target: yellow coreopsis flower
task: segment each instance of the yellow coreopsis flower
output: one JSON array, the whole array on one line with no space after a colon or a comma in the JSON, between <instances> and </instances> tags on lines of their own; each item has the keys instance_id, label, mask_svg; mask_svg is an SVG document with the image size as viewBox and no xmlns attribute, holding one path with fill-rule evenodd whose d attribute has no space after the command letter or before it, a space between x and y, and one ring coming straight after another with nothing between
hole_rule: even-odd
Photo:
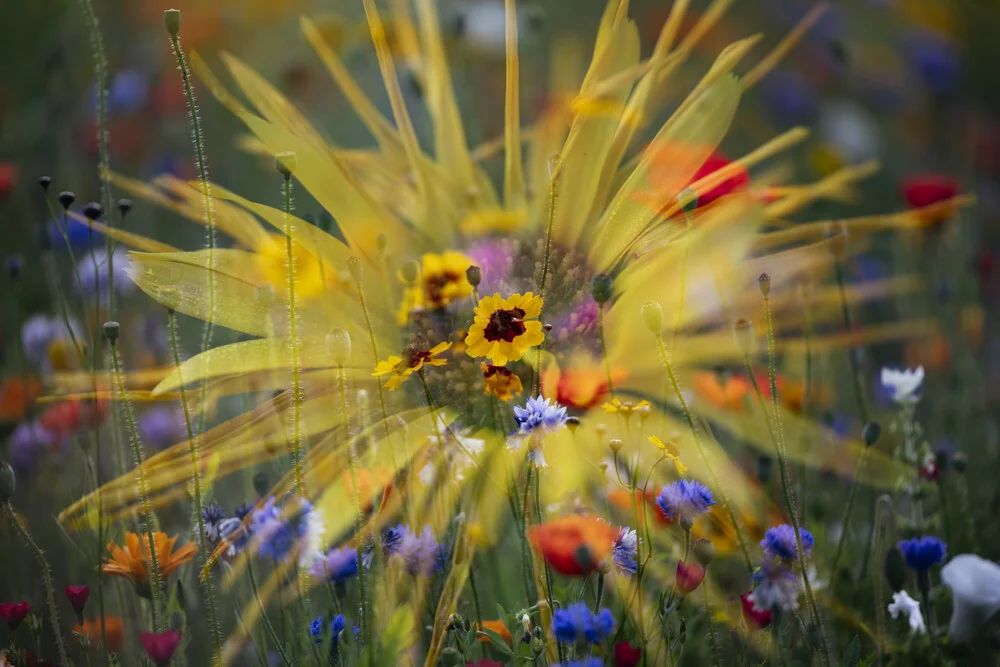
<instances>
[{"instance_id":1,"label":"yellow coreopsis flower","mask_svg":"<svg viewBox=\"0 0 1000 667\"><path fill-rule=\"evenodd\" d=\"M499 400L508 401L523 391L523 386L519 377L504 366L497 366L484 362L480 365L484 379L484 393L496 396Z\"/></svg>"},{"instance_id":2,"label":"yellow coreopsis flower","mask_svg":"<svg viewBox=\"0 0 1000 667\"><path fill-rule=\"evenodd\" d=\"M372 375L377 376L392 374L385 386L390 390L394 390L400 387L405 380L412 374L421 370L424 365L433 366L442 366L446 364L447 360L438 356L451 348L452 343L443 342L426 351L413 346L404 351L404 356L393 355L386 360L379 362Z\"/></svg>"},{"instance_id":3,"label":"yellow coreopsis flower","mask_svg":"<svg viewBox=\"0 0 1000 667\"><path fill-rule=\"evenodd\" d=\"M511 361L518 361L527 350L541 344L545 338L541 322L535 320L541 313L543 298L530 292L524 294L515 294L503 300L498 293L481 299L475 310L475 319L465 340L468 355L472 357L488 357L495 366L502 366Z\"/></svg>"},{"instance_id":4,"label":"yellow coreopsis flower","mask_svg":"<svg viewBox=\"0 0 1000 667\"><path fill-rule=\"evenodd\" d=\"M422 258L422 281L424 301L427 307L434 308L442 308L459 299L471 296L473 292L472 286L467 279L466 272L473 263L471 259L459 252L449 251L441 254L425 253Z\"/></svg>"},{"instance_id":5,"label":"yellow coreopsis flower","mask_svg":"<svg viewBox=\"0 0 1000 667\"><path fill-rule=\"evenodd\" d=\"M651 409L650 401L642 400L634 404L628 401L624 402L617 398L613 398L611 402L605 402L602 406L606 414L619 414L628 417L637 412L641 414L648 413Z\"/></svg>"},{"instance_id":6,"label":"yellow coreopsis flower","mask_svg":"<svg viewBox=\"0 0 1000 667\"><path fill-rule=\"evenodd\" d=\"M680 451L674 443L661 441L657 436L648 436L648 441L659 449L660 449L664 457L671 459L678 473L682 475L686 473L688 469L686 465L679 459Z\"/></svg>"}]
</instances>

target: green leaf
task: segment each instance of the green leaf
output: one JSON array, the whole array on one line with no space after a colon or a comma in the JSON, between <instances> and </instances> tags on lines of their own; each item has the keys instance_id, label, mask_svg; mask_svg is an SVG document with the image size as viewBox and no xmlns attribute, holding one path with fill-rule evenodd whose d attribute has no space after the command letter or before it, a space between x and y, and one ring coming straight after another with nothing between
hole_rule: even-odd
<instances>
[{"instance_id":1,"label":"green leaf","mask_svg":"<svg viewBox=\"0 0 1000 667\"><path fill-rule=\"evenodd\" d=\"M861 645L859 636L856 633L853 638L845 650L844 657L844 663L845 667L857 667L859 662L860 656Z\"/></svg>"},{"instance_id":2,"label":"green leaf","mask_svg":"<svg viewBox=\"0 0 1000 667\"><path fill-rule=\"evenodd\" d=\"M482 628L479 632L489 638L491 645L509 657L513 656L513 652L505 639L497 633L487 628Z\"/></svg>"}]
</instances>

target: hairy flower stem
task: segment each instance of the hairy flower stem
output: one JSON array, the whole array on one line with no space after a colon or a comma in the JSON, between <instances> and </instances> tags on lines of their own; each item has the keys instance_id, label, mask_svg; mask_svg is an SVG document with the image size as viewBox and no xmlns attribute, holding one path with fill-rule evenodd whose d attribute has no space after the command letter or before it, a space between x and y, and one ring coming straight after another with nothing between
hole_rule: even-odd
<instances>
[{"instance_id":1,"label":"hairy flower stem","mask_svg":"<svg viewBox=\"0 0 1000 667\"><path fill-rule=\"evenodd\" d=\"M300 376L299 342L297 332L297 314L295 284L295 274L291 220L292 202L290 172L285 172L283 180L284 215L284 229L286 246L289 310L289 324L292 361L293 421L292 427L293 453L293 464L296 495L303 497L302 472L301 411L302 402Z\"/></svg>"},{"instance_id":2,"label":"hairy flower stem","mask_svg":"<svg viewBox=\"0 0 1000 667\"><path fill-rule=\"evenodd\" d=\"M288 656L285 651L285 646L279 637L266 612L266 609L260 596L259 589L253 567L252 559L248 559L247 564L248 577L254 597L260 611L260 616L268 635L274 644L279 656L286 667L293 667L294 663Z\"/></svg>"},{"instance_id":3,"label":"hairy flower stem","mask_svg":"<svg viewBox=\"0 0 1000 667\"><path fill-rule=\"evenodd\" d=\"M809 609L820 637L821 650L820 655L824 665L828 667L832 664L822 621L809 580L805 562L805 553L802 541L801 529L789 478L776 377L774 335L769 296L765 293L763 297L768 348L768 367L774 422L775 444L783 493L786 509L790 516L796 540L797 558Z\"/></svg>"},{"instance_id":4,"label":"hairy flower stem","mask_svg":"<svg viewBox=\"0 0 1000 667\"><path fill-rule=\"evenodd\" d=\"M29 531L19 520L10 502L6 501L3 505L8 523L13 527L25 544L33 553L40 566L43 586L45 590L46 600L61 665L72 667L72 663L68 659L66 649L61 635L59 619L55 602L51 571L43 551L32 538Z\"/></svg>"},{"instance_id":5,"label":"hairy flower stem","mask_svg":"<svg viewBox=\"0 0 1000 667\"><path fill-rule=\"evenodd\" d=\"M855 399L857 404L858 414L861 419L862 423L867 423L869 418L864 396L863 385L855 348L852 346L848 346L848 355L852 376ZM845 333L849 336L853 335L853 326L846 295L845 284L841 262L837 261L835 270L838 287Z\"/></svg>"},{"instance_id":6,"label":"hairy flower stem","mask_svg":"<svg viewBox=\"0 0 1000 667\"><path fill-rule=\"evenodd\" d=\"M724 487L721 483L707 455L691 411L682 393L673 365L668 356L661 333L655 334L662 363L664 364L670 384L677 399L680 403L694 440L696 446L710 476L714 487L713 491L717 491L731 520L738 539L748 573L753 574L753 567L745 539Z\"/></svg>"},{"instance_id":7,"label":"hairy flower stem","mask_svg":"<svg viewBox=\"0 0 1000 667\"><path fill-rule=\"evenodd\" d=\"M559 170L555 167L550 169L549 204L544 246L542 270L539 282L539 295L544 299L545 288L550 265L552 240L555 216L555 210L558 197L558 189L557 182ZM534 394L539 396L541 388L541 345L536 353L535 384Z\"/></svg>"},{"instance_id":8,"label":"hairy flower stem","mask_svg":"<svg viewBox=\"0 0 1000 667\"><path fill-rule=\"evenodd\" d=\"M830 568L831 574L831 587L833 587L837 578L838 567L846 541L846 537L849 531L852 512L856 499L858 489L860 485L860 478L869 455L870 447L866 446L861 455L856 465L853 476L850 490L844 516L842 531L839 537L835 555Z\"/></svg>"},{"instance_id":9,"label":"hairy flower stem","mask_svg":"<svg viewBox=\"0 0 1000 667\"><path fill-rule=\"evenodd\" d=\"M348 442L348 449L349 469L355 505L355 532L356 556L358 572L359 592L361 607L361 626L366 646L371 647L372 632L370 608L370 603L366 595L366 590L363 565L363 554L364 542L362 534L363 528L363 519L357 473L357 463L353 445L350 441L350 415L347 396L347 377L343 364L339 364L337 372L338 386L341 402L343 424Z\"/></svg>"},{"instance_id":10,"label":"hairy flower stem","mask_svg":"<svg viewBox=\"0 0 1000 667\"><path fill-rule=\"evenodd\" d=\"M175 311L168 309L168 324L170 344L179 386L180 397L182 403L192 468L192 482L193 486L197 528L199 536L199 556L203 568L208 562L209 551L206 541L203 513L203 501L201 485L200 457L198 437L193 431L192 421L182 374ZM200 577L207 597L210 615L210 630L215 648L215 664L221 664L222 648L220 631L215 599L215 595L210 572L206 572L205 577Z\"/></svg>"},{"instance_id":11,"label":"hairy flower stem","mask_svg":"<svg viewBox=\"0 0 1000 667\"><path fill-rule=\"evenodd\" d=\"M604 304L599 304L598 318L599 328L599 335L602 353L607 379L609 396L614 400L614 389L613 385L612 372L606 339L604 319L605 313Z\"/></svg>"},{"instance_id":12,"label":"hairy flower stem","mask_svg":"<svg viewBox=\"0 0 1000 667\"><path fill-rule=\"evenodd\" d=\"M551 571L548 562L542 557L541 562L544 575L545 591L544 591L548 607L548 614L550 619L555 610L553 605L552 590ZM539 469L535 474L534 495L537 525L539 525L543 522L542 509L540 497L540 478L541 470ZM553 639L550 645L555 642L560 663L564 661L563 651L560 643ZM545 619L545 613L541 614Z\"/></svg>"},{"instance_id":13,"label":"hairy flower stem","mask_svg":"<svg viewBox=\"0 0 1000 667\"><path fill-rule=\"evenodd\" d=\"M877 566L873 572L873 585L875 592L875 637L876 651L879 665L883 662L882 657L886 644L884 622L884 615L886 607L885 584L885 555L887 546L894 543L896 535L895 514L890 496L882 495L876 501L873 533L874 537L874 550L876 554Z\"/></svg>"},{"instance_id":14,"label":"hairy flower stem","mask_svg":"<svg viewBox=\"0 0 1000 667\"><path fill-rule=\"evenodd\" d=\"M203 198L203 206L207 231L207 239L208 261L207 265L208 297L208 316L205 321L202 344L202 353L211 347L216 306L215 250L217 242L217 232L212 203L211 186L208 175L204 139L189 69L177 34L170 34L170 40L172 49L181 75L187 101L192 128L192 138ZM204 432L205 427L208 380L207 376L202 382L200 390L199 403L200 412L198 428L198 433Z\"/></svg>"},{"instance_id":15,"label":"hairy flower stem","mask_svg":"<svg viewBox=\"0 0 1000 667\"><path fill-rule=\"evenodd\" d=\"M111 359L120 401L124 403L125 412L139 480L139 488L148 541L151 570L150 575L150 584L152 599L152 624L154 631L159 632L161 628L158 622L160 602L160 597L162 592L158 558L155 547L154 532L154 520L150 504L145 469L143 463L142 445L137 428L132 404L127 395L115 340L109 339L111 350Z\"/></svg>"},{"instance_id":16,"label":"hairy flower stem","mask_svg":"<svg viewBox=\"0 0 1000 667\"><path fill-rule=\"evenodd\" d=\"M483 616L481 608L481 603L475 576L475 558L473 555L469 568L469 578L473 600L477 623L477 632L480 632L483 627ZM479 645L481 658L486 658L486 642L477 642Z\"/></svg>"}]
</instances>

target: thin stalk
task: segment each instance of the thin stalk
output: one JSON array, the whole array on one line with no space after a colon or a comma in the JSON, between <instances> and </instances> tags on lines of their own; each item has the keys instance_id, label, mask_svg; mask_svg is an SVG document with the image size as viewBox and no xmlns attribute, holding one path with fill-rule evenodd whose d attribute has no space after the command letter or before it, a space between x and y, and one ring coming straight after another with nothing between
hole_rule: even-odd
<instances>
[{"instance_id":1,"label":"thin stalk","mask_svg":"<svg viewBox=\"0 0 1000 667\"><path fill-rule=\"evenodd\" d=\"M836 581L839 564L845 544L853 509L856 499L858 489L860 485L860 477L869 455L870 447L866 446L859 459L854 472L845 512L842 531L839 537L834 559L831 565L831 582Z\"/></svg>"},{"instance_id":2,"label":"thin stalk","mask_svg":"<svg viewBox=\"0 0 1000 667\"><path fill-rule=\"evenodd\" d=\"M282 661L286 667L293 667L293 663L286 654L284 645L278 636L270 620L267 615L265 607L259 593L259 589L254 572L252 561L248 559L248 565L247 570L249 580L253 594L260 610L260 615L268 635L269 635Z\"/></svg>"},{"instance_id":3,"label":"thin stalk","mask_svg":"<svg viewBox=\"0 0 1000 667\"><path fill-rule=\"evenodd\" d=\"M291 221L292 202L290 172L285 172L283 182L284 212L284 228L286 244L290 330L292 361L293 419L293 463L296 495L303 497L302 476L301 408L302 400L301 392L299 345L297 333L297 317L295 283L295 275Z\"/></svg>"},{"instance_id":4,"label":"thin stalk","mask_svg":"<svg viewBox=\"0 0 1000 667\"><path fill-rule=\"evenodd\" d=\"M545 581L545 594L550 614L554 614L555 610L553 604L552 592L551 571L548 562L542 559L542 564ZM543 520L540 499L540 470L536 472L534 488L534 497L536 512L536 521L540 525ZM560 664L564 659L562 648L558 640L556 643Z\"/></svg>"},{"instance_id":5,"label":"thin stalk","mask_svg":"<svg viewBox=\"0 0 1000 667\"><path fill-rule=\"evenodd\" d=\"M602 353L607 379L609 396L614 399L614 391L611 366L605 332L604 317L604 304L599 304L599 335Z\"/></svg>"},{"instance_id":6,"label":"thin stalk","mask_svg":"<svg viewBox=\"0 0 1000 667\"><path fill-rule=\"evenodd\" d=\"M859 415L863 423L868 423L869 417L865 402L863 386L855 348L851 345L848 349L848 355L853 381L854 393ZM846 297L845 285L841 263L837 260L835 273L837 281L845 331L848 336L852 336L852 321Z\"/></svg>"},{"instance_id":7,"label":"thin stalk","mask_svg":"<svg viewBox=\"0 0 1000 667\"><path fill-rule=\"evenodd\" d=\"M683 311L685 306L687 268L691 242L692 224L691 214L685 210L684 213L687 230L684 239L684 249L681 266L678 304L674 320L671 337L671 355L676 354L676 344L678 332L683 315Z\"/></svg>"},{"instance_id":8,"label":"thin stalk","mask_svg":"<svg viewBox=\"0 0 1000 667\"><path fill-rule=\"evenodd\" d=\"M204 525L201 483L199 443L200 434L196 437L193 431L192 422L182 374L175 312L168 308L168 325L171 349L179 384L179 389L183 410L191 460L197 527L199 538L199 556L203 567L208 561L208 550ZM222 649L221 638L215 600L215 595L209 572L202 579L209 606L211 627L210 628L215 648L216 664L221 664Z\"/></svg>"},{"instance_id":9,"label":"thin stalk","mask_svg":"<svg viewBox=\"0 0 1000 667\"><path fill-rule=\"evenodd\" d=\"M545 237L542 270L539 283L539 294L544 300L544 294L550 262L555 209L558 196L557 180L558 174L558 168L552 170L550 177L549 198L549 206ZM535 384L535 394L539 395L541 380L541 347L540 345L536 355Z\"/></svg>"},{"instance_id":10,"label":"thin stalk","mask_svg":"<svg viewBox=\"0 0 1000 667\"><path fill-rule=\"evenodd\" d=\"M142 447L131 402L128 398L118 356L115 340L109 338L111 349L111 357L114 374L120 398L124 404L131 442L138 472L140 496L146 524L151 568L150 579L150 584L152 599L152 625L155 632L160 630L158 619L161 592L161 583L158 559L153 533L154 521L149 499L146 475L143 463Z\"/></svg>"},{"instance_id":11,"label":"thin stalk","mask_svg":"<svg viewBox=\"0 0 1000 667\"><path fill-rule=\"evenodd\" d=\"M363 543L362 536L363 522L357 478L357 465L353 446L350 442L349 411L347 396L347 381L344 367L342 363L338 367L338 383L341 401L342 417L348 440L349 469L350 473L356 512L355 526L356 538L355 537L360 600L361 604L361 623L366 645L371 647L372 630L371 626L370 603L367 599L363 565Z\"/></svg>"},{"instance_id":12,"label":"thin stalk","mask_svg":"<svg viewBox=\"0 0 1000 667\"><path fill-rule=\"evenodd\" d=\"M779 398L776 383L776 369L773 327L769 296L765 293L763 297L768 347L768 367L774 419L774 432L778 435L775 443L786 509L789 514L796 540L797 552L797 559L810 612L820 634L821 656L824 665L832 665L823 625L808 576L805 563L805 552L802 541L800 524L791 490L790 478L788 474L783 432L780 414Z\"/></svg>"},{"instance_id":13,"label":"thin stalk","mask_svg":"<svg viewBox=\"0 0 1000 667\"><path fill-rule=\"evenodd\" d=\"M731 520L739 542L741 550L748 572L753 574L753 567L741 528L724 488L719 479L707 455L692 414L686 400L683 395L672 363L667 354L662 335L657 332L655 335L662 362L666 369L670 383L676 397L680 403L694 440L714 486L713 491L718 493Z\"/></svg>"},{"instance_id":14,"label":"thin stalk","mask_svg":"<svg viewBox=\"0 0 1000 667\"><path fill-rule=\"evenodd\" d=\"M473 556L469 569L469 578L476 616L477 624L477 633L483 626L483 616L481 608L480 596L478 590L475 575L475 570L474 566L475 562ZM485 642L478 642L482 659L486 657L486 646Z\"/></svg>"},{"instance_id":15,"label":"thin stalk","mask_svg":"<svg viewBox=\"0 0 1000 667\"><path fill-rule=\"evenodd\" d=\"M42 572L42 581L46 596L46 602L53 627L60 664L68 667L72 667L61 635L59 619L54 597L53 586L51 571L43 551L32 538L28 530L19 520L10 502L8 501L3 505L7 515L8 522L14 529L32 552L38 562Z\"/></svg>"}]
</instances>

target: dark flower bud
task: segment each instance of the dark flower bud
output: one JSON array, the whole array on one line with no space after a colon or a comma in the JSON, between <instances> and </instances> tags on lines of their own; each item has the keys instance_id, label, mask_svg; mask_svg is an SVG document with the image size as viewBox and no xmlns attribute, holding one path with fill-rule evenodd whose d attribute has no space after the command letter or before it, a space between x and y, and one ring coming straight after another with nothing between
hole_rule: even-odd
<instances>
[{"instance_id":1,"label":"dark flower bud","mask_svg":"<svg viewBox=\"0 0 1000 667\"><path fill-rule=\"evenodd\" d=\"M576 430L576 428L580 425L580 421L579 417L573 416L568 416L564 424L569 428L571 432Z\"/></svg>"},{"instance_id":2,"label":"dark flower bud","mask_svg":"<svg viewBox=\"0 0 1000 667\"><path fill-rule=\"evenodd\" d=\"M479 286L481 282L482 276L480 267L471 264L466 271L466 278L470 285L475 288Z\"/></svg>"},{"instance_id":3,"label":"dark flower bud","mask_svg":"<svg viewBox=\"0 0 1000 667\"><path fill-rule=\"evenodd\" d=\"M173 36L177 36L179 33L181 21L181 14L180 10L174 9L169 9L164 11L164 26L169 35Z\"/></svg>"},{"instance_id":4,"label":"dark flower bud","mask_svg":"<svg viewBox=\"0 0 1000 667\"><path fill-rule=\"evenodd\" d=\"M907 570L904 556L898 546L894 545L886 551L884 565L886 578L893 592L897 592L905 589L907 574Z\"/></svg>"},{"instance_id":5,"label":"dark flower bud","mask_svg":"<svg viewBox=\"0 0 1000 667\"><path fill-rule=\"evenodd\" d=\"M708 539L704 538L700 538L694 541L692 549L693 554L698 563L703 567L707 567L710 562L714 559L715 553L714 544Z\"/></svg>"},{"instance_id":6,"label":"dark flower bud","mask_svg":"<svg viewBox=\"0 0 1000 667\"><path fill-rule=\"evenodd\" d=\"M963 452L956 452L952 457L951 462L954 470L959 473L964 473L968 466L968 456Z\"/></svg>"},{"instance_id":7,"label":"dark flower bud","mask_svg":"<svg viewBox=\"0 0 1000 667\"><path fill-rule=\"evenodd\" d=\"M61 191L58 196L58 200L60 204L64 209L68 209L72 205L75 200L75 193L68 191Z\"/></svg>"},{"instance_id":8,"label":"dark flower bud","mask_svg":"<svg viewBox=\"0 0 1000 667\"><path fill-rule=\"evenodd\" d=\"M735 341L741 353L745 355L749 355L753 353L754 345L754 331L749 321L744 318L739 318L734 324L733 328Z\"/></svg>"},{"instance_id":9,"label":"dark flower bud","mask_svg":"<svg viewBox=\"0 0 1000 667\"><path fill-rule=\"evenodd\" d=\"M771 278L768 273L764 272L758 276L758 285L761 292L764 297L768 297L771 291Z\"/></svg>"},{"instance_id":10,"label":"dark flower bud","mask_svg":"<svg viewBox=\"0 0 1000 667\"><path fill-rule=\"evenodd\" d=\"M690 213L697 209L699 200L697 192L691 188L684 188L678 195L678 200L681 210L686 213Z\"/></svg>"},{"instance_id":11,"label":"dark flower bud","mask_svg":"<svg viewBox=\"0 0 1000 667\"><path fill-rule=\"evenodd\" d=\"M5 503L10 501L14 495L16 484L15 472L10 464L5 461L0 461L0 502Z\"/></svg>"},{"instance_id":12,"label":"dark flower bud","mask_svg":"<svg viewBox=\"0 0 1000 667\"><path fill-rule=\"evenodd\" d=\"M103 212L102 206L96 202L90 202L84 206L83 211L84 216L90 220L95 221L100 218Z\"/></svg>"},{"instance_id":13,"label":"dark flower bud","mask_svg":"<svg viewBox=\"0 0 1000 667\"><path fill-rule=\"evenodd\" d=\"M253 487L257 494L262 497L268 493L270 486L268 475L264 472L261 471L256 473L253 478Z\"/></svg>"},{"instance_id":14,"label":"dark flower bud","mask_svg":"<svg viewBox=\"0 0 1000 667\"><path fill-rule=\"evenodd\" d=\"M117 201L117 206L123 219L131 210L133 205L132 200L127 198L122 198Z\"/></svg>"},{"instance_id":15,"label":"dark flower bud","mask_svg":"<svg viewBox=\"0 0 1000 667\"><path fill-rule=\"evenodd\" d=\"M612 279L608 274L602 273L593 275L590 281L590 290L595 301L599 304L603 304L609 301L613 295L613 283Z\"/></svg>"},{"instance_id":16,"label":"dark flower bud","mask_svg":"<svg viewBox=\"0 0 1000 667\"><path fill-rule=\"evenodd\" d=\"M950 457L948 451L940 449L935 452L934 456L935 464L940 474L943 474L948 469Z\"/></svg>"},{"instance_id":17,"label":"dark flower bud","mask_svg":"<svg viewBox=\"0 0 1000 667\"><path fill-rule=\"evenodd\" d=\"M545 323L547 324L543 324L543 330L546 334L547 333L551 332L553 328L553 325L549 323Z\"/></svg>"},{"instance_id":18,"label":"dark flower bud","mask_svg":"<svg viewBox=\"0 0 1000 667\"><path fill-rule=\"evenodd\" d=\"M115 321L108 321L103 324L103 332L105 337L113 344L117 341L120 331L120 324Z\"/></svg>"},{"instance_id":19,"label":"dark flower bud","mask_svg":"<svg viewBox=\"0 0 1000 667\"><path fill-rule=\"evenodd\" d=\"M46 175L47 176L41 176L38 180L39 184L47 194L47 192L53 180L51 177Z\"/></svg>"},{"instance_id":20,"label":"dark flower bud","mask_svg":"<svg viewBox=\"0 0 1000 667\"><path fill-rule=\"evenodd\" d=\"M862 433L864 444L870 447L878 441L881 433L881 425L876 421L869 421L864 425Z\"/></svg>"}]
</instances>

